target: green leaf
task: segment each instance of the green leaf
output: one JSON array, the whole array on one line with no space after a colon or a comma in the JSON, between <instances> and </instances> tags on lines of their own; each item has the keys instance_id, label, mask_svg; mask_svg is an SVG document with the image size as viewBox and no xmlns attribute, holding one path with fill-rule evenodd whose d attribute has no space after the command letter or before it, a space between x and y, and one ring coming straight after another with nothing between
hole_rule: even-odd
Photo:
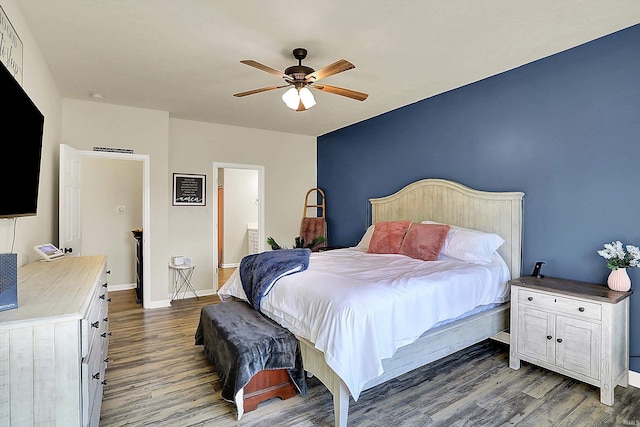
<instances>
[{"instance_id":1,"label":"green leaf","mask_svg":"<svg viewBox=\"0 0 640 427\"><path fill-rule=\"evenodd\" d=\"M267 243L271 246L272 250L278 250L283 248L277 243L273 237L269 236L267 239Z\"/></svg>"}]
</instances>

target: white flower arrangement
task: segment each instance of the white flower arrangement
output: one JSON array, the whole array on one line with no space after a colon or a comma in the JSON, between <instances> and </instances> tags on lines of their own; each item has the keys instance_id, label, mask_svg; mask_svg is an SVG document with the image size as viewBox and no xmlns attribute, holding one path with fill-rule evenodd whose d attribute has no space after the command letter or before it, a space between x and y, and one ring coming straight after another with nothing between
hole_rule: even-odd
<instances>
[{"instance_id":1,"label":"white flower arrangement","mask_svg":"<svg viewBox=\"0 0 640 427\"><path fill-rule=\"evenodd\" d=\"M615 242L604 244L604 249L597 251L597 253L608 261L607 267L613 270L617 270L619 268L640 267L640 248L630 245L626 245L626 252L621 241L615 241Z\"/></svg>"}]
</instances>

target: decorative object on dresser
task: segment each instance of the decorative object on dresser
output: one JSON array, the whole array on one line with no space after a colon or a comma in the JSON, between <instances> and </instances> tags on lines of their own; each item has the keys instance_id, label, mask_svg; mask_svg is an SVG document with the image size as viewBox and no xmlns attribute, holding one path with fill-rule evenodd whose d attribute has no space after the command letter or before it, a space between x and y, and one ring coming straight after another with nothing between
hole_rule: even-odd
<instances>
[{"instance_id":1,"label":"decorative object on dresser","mask_svg":"<svg viewBox=\"0 0 640 427\"><path fill-rule=\"evenodd\" d=\"M633 267L640 267L640 248L632 245L626 245L626 252L621 241L616 241L610 243L604 244L604 249L597 251L598 254L607 260L607 267L612 270L609 275L607 283L610 288L617 291L628 291L631 287L631 282L626 269Z\"/></svg>"},{"instance_id":2,"label":"decorative object on dresser","mask_svg":"<svg viewBox=\"0 0 640 427\"><path fill-rule=\"evenodd\" d=\"M0 377L5 380L0 382L0 425L25 426L98 426L100 415L110 333L108 329L107 257L102 255L86 257L65 257L52 262L36 261L18 269L19 308L0 313Z\"/></svg>"},{"instance_id":3,"label":"decorative object on dresser","mask_svg":"<svg viewBox=\"0 0 640 427\"><path fill-rule=\"evenodd\" d=\"M0 256L0 311L4 311L18 308L17 277L17 253L2 253Z\"/></svg>"},{"instance_id":4,"label":"decorative object on dresser","mask_svg":"<svg viewBox=\"0 0 640 427\"><path fill-rule=\"evenodd\" d=\"M600 402L613 406L615 386L628 386L629 365L629 297L634 291L614 291L601 284L588 283L556 278L521 277L510 281L511 291L510 368L519 369L522 360L579 380L600 388Z\"/></svg>"}]
</instances>

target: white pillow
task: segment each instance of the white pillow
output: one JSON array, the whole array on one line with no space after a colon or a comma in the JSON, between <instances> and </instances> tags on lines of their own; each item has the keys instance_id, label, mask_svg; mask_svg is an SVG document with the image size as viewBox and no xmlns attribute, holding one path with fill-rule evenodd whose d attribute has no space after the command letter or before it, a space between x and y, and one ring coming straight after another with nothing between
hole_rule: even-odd
<instances>
[{"instance_id":1,"label":"white pillow","mask_svg":"<svg viewBox=\"0 0 640 427\"><path fill-rule=\"evenodd\" d=\"M375 228L375 224L373 224L368 227L363 236L359 242L356 246L358 248L367 251Z\"/></svg>"},{"instance_id":2,"label":"white pillow","mask_svg":"<svg viewBox=\"0 0 640 427\"><path fill-rule=\"evenodd\" d=\"M444 256L478 264L486 264L490 262L494 253L504 243L504 239L497 234L451 225L451 229L448 234L441 252ZM423 224L433 224L438 222L430 221L422 221Z\"/></svg>"}]
</instances>

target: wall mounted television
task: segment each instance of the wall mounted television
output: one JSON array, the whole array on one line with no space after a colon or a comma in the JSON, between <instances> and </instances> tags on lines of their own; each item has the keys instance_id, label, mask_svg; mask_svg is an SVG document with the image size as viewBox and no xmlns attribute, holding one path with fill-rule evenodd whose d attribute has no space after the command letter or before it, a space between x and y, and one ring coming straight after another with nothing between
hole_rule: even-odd
<instances>
[{"instance_id":1,"label":"wall mounted television","mask_svg":"<svg viewBox=\"0 0 640 427\"><path fill-rule=\"evenodd\" d=\"M0 170L0 218L6 218L28 216L33 216L37 215L38 192L40 176L44 116L4 65L0 63L0 101L3 107L0 116L0 156L3 160ZM14 164L14 168L7 167Z\"/></svg>"}]
</instances>

